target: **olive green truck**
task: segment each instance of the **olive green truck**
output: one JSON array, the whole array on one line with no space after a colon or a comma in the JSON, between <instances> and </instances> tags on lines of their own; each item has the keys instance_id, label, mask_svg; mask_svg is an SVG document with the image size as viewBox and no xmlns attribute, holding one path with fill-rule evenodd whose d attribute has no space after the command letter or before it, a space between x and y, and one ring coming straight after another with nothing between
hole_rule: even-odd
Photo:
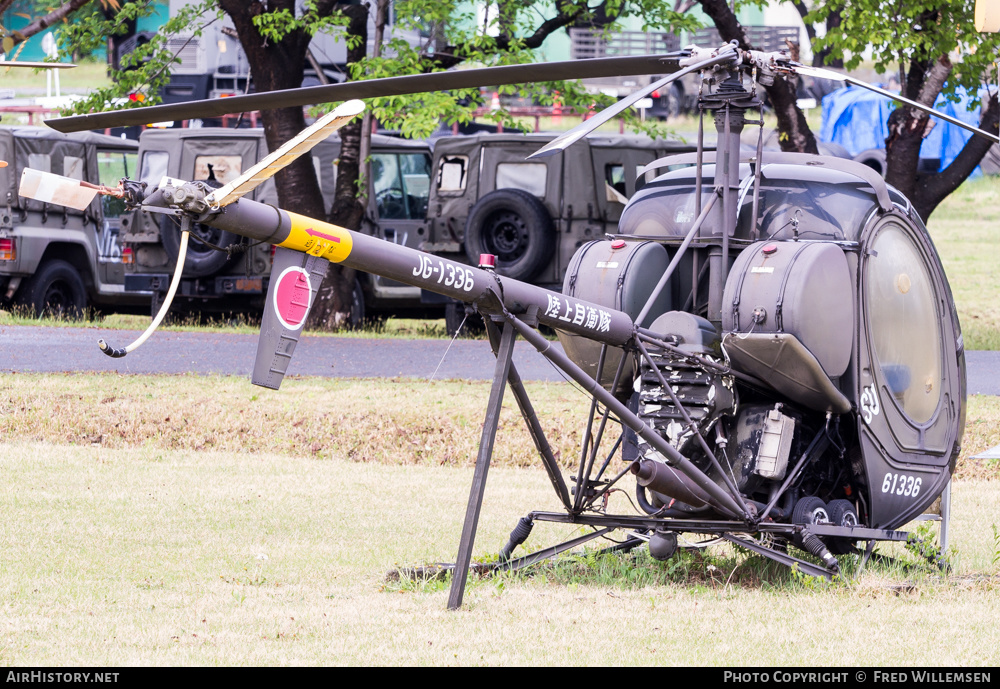
<instances>
[{"instance_id":1,"label":"olive green truck","mask_svg":"<svg viewBox=\"0 0 1000 689\"><path fill-rule=\"evenodd\" d=\"M36 314L47 313L77 318L88 310L100 311L104 308L147 310L151 296L149 292L136 291L126 292L124 285L125 266L131 259L131 252L124 249L120 239L121 219L125 212L123 202L111 196L98 196L83 212L19 197L18 187L22 171L27 167L89 182L115 186L121 178L135 175L138 144L134 141L86 132L67 136L41 127L0 126L0 159L7 164L0 169L0 305Z\"/></svg>"}]
</instances>

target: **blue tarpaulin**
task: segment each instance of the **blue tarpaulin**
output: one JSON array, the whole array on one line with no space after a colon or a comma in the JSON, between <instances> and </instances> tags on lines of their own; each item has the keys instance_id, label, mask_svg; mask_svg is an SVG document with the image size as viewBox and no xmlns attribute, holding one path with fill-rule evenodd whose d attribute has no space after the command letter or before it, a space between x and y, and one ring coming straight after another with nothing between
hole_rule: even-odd
<instances>
[{"instance_id":1,"label":"blue tarpaulin","mask_svg":"<svg viewBox=\"0 0 1000 689\"><path fill-rule=\"evenodd\" d=\"M819 138L825 142L834 142L844 146L853 157L866 150L885 148L885 140L888 135L887 121L896 104L884 96L860 87L849 86L832 92L822 99L822 125ZM958 126L933 117L934 126L921 147L920 158L941 159L940 170L952 162L972 134ZM953 103L940 95L935 103L936 110L978 127L980 116L980 107L968 111L969 94L961 88L956 92L960 100ZM980 91L981 97L986 97L987 92L985 88Z\"/></svg>"}]
</instances>

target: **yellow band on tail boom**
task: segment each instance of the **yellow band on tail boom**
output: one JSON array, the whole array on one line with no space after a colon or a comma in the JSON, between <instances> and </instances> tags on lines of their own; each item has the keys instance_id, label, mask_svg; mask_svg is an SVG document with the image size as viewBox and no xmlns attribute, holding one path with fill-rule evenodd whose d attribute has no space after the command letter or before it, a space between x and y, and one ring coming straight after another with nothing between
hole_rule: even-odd
<instances>
[{"instance_id":1,"label":"yellow band on tail boom","mask_svg":"<svg viewBox=\"0 0 1000 689\"><path fill-rule=\"evenodd\" d=\"M334 263L343 262L350 254L353 247L353 242L350 231L338 226L323 222L301 215L289 212L288 215L291 220L291 229L288 236L279 246L297 250L312 255L324 258Z\"/></svg>"}]
</instances>

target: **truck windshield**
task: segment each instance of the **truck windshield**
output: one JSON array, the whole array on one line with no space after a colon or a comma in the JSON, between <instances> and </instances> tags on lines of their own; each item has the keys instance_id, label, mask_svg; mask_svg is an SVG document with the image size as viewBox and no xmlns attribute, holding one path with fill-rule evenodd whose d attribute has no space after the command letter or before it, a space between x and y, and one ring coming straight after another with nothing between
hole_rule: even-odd
<instances>
[{"instance_id":1,"label":"truck windshield","mask_svg":"<svg viewBox=\"0 0 1000 689\"><path fill-rule=\"evenodd\" d=\"M372 158L372 184L379 217L385 219L423 219L426 215L429 196L430 178L430 158L425 152L417 153L373 153Z\"/></svg>"}]
</instances>

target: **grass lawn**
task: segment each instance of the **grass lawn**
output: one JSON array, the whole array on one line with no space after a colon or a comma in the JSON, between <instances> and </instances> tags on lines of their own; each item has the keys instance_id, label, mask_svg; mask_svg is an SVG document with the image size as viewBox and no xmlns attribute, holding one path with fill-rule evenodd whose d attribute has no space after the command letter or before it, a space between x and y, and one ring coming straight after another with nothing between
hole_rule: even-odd
<instances>
[{"instance_id":1,"label":"grass lawn","mask_svg":"<svg viewBox=\"0 0 1000 689\"><path fill-rule=\"evenodd\" d=\"M385 575L398 567L455 561L488 383L289 379L280 393L254 389L236 377L12 374L0 379L0 514L4 559L0 571L0 661L7 665L370 665L654 664L686 665L995 665L1000 659L997 627L1000 506L996 465L960 459L950 532L952 572L944 577L900 545L879 546L896 563L872 562L861 575L828 585L721 545L656 563L641 549L628 556L573 555L520 574L471 579L461 612L446 612L448 582L396 582ZM533 510L559 510L556 499L510 399L503 412L474 553L476 560L493 558L520 517ZM562 465L571 471L588 401L568 384L528 384L539 415ZM1000 443L1000 400L977 397L970 400L968 442L975 446ZM570 526L539 523L521 553L551 545L582 533ZM632 513L628 495L614 493L608 511ZM749 656L740 630L755 629L754 653ZM856 557L841 558L847 572L857 569Z\"/></svg>"},{"instance_id":2,"label":"grass lawn","mask_svg":"<svg viewBox=\"0 0 1000 689\"><path fill-rule=\"evenodd\" d=\"M958 308L966 350L1000 350L1000 273L996 270L1000 257L1000 178L991 176L969 181L948 197L930 218L928 225L932 237L939 251Z\"/></svg>"},{"instance_id":3,"label":"grass lawn","mask_svg":"<svg viewBox=\"0 0 1000 689\"><path fill-rule=\"evenodd\" d=\"M461 611L447 612L447 582L398 584L385 577L396 566L454 561L471 478L469 467L403 465L277 454L128 448L3 441L0 463L6 479L0 493L4 563L0 571L0 662L6 665L621 665L900 665L991 666L1000 661L996 620L1000 614L994 525L1000 523L996 482L956 482L951 533L953 573L945 578L931 570L873 563L858 578L828 586L721 546L656 564L641 552L624 558L571 557L524 574L471 579ZM542 470L502 466L491 469L474 557L494 555L519 517L533 509L555 509L551 490ZM580 534L571 527L539 524L526 546L533 550ZM911 564L916 559L900 547L881 551ZM754 629L754 651L749 653L742 633Z\"/></svg>"}]
</instances>

